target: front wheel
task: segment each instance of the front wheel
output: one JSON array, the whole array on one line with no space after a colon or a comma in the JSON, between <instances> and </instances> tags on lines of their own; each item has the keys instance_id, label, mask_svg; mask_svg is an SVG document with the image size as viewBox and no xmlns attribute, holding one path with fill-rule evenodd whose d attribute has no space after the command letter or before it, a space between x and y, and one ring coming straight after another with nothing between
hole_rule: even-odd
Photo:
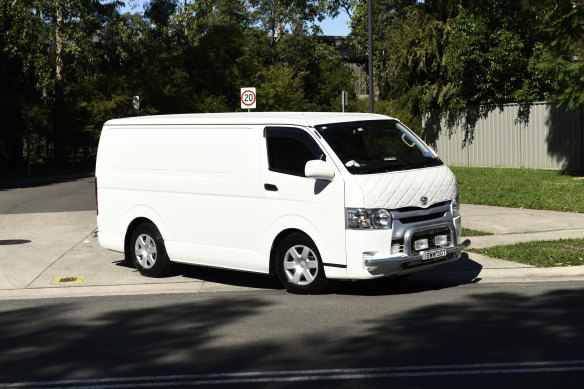
<instances>
[{"instance_id":1,"label":"front wheel","mask_svg":"<svg viewBox=\"0 0 584 389\"><path fill-rule=\"evenodd\" d=\"M290 292L301 294L316 294L322 291L326 285L327 281L319 252L312 240L305 235L298 233L294 233L283 240L276 251L276 267L279 279Z\"/></svg>"},{"instance_id":2,"label":"front wheel","mask_svg":"<svg viewBox=\"0 0 584 389\"><path fill-rule=\"evenodd\" d=\"M135 267L142 275L152 277L161 277L167 274L170 269L170 261L166 252L164 242L160 233L156 226L151 223L147 222L141 224L135 228L132 234L130 244L128 248Z\"/></svg>"}]
</instances>

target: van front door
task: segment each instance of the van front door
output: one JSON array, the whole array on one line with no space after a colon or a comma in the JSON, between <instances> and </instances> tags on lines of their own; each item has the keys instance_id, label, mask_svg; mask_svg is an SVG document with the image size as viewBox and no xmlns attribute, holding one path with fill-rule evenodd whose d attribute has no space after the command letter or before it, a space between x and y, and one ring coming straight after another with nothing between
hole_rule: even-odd
<instances>
[{"instance_id":1,"label":"van front door","mask_svg":"<svg viewBox=\"0 0 584 389\"><path fill-rule=\"evenodd\" d=\"M346 272L344 190L343 180L331 161L327 161L327 156L318 142L309 132L302 128L292 127L266 127L265 132L265 149L263 165L264 190L269 234L269 247L283 233L299 230L308 236L315 244L321 256L325 272L330 275ZM305 165L309 160L326 160L337 174L331 181L313 179L305 177Z\"/></svg>"}]
</instances>

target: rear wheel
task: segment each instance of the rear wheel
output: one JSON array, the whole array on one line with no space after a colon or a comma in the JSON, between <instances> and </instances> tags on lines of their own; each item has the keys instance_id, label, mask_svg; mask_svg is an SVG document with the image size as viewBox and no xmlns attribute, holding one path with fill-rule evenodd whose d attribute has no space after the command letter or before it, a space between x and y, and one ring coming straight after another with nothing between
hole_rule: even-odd
<instances>
[{"instance_id":1,"label":"rear wheel","mask_svg":"<svg viewBox=\"0 0 584 389\"><path fill-rule=\"evenodd\" d=\"M325 288L327 281L319 252L312 240L305 235L298 233L293 233L282 241L279 246L276 253L276 267L279 279L290 292L301 294L315 294L320 292Z\"/></svg>"},{"instance_id":2,"label":"rear wheel","mask_svg":"<svg viewBox=\"0 0 584 389\"><path fill-rule=\"evenodd\" d=\"M149 222L138 225L133 231L128 249L131 257L136 268L142 275L152 277L161 277L167 274L170 269L170 261L167 254L161 234L155 225Z\"/></svg>"}]
</instances>

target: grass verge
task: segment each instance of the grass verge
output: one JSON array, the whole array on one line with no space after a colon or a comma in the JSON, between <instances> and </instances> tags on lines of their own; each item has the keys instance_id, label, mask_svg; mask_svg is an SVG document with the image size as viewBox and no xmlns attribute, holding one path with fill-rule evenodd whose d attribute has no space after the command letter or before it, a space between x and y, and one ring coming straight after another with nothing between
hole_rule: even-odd
<instances>
[{"instance_id":1,"label":"grass verge","mask_svg":"<svg viewBox=\"0 0 584 389\"><path fill-rule=\"evenodd\" d=\"M475 230L463 227L462 230L462 235L463 237L482 236L493 235L493 233L477 230Z\"/></svg>"},{"instance_id":2,"label":"grass verge","mask_svg":"<svg viewBox=\"0 0 584 389\"><path fill-rule=\"evenodd\" d=\"M536 241L520 243L509 245L503 245L480 249L469 249L468 251L477 253L496 258L522 263L539 267L573 266L584 265L584 237L577 239L565 239L553 241Z\"/></svg>"},{"instance_id":3,"label":"grass verge","mask_svg":"<svg viewBox=\"0 0 584 389\"><path fill-rule=\"evenodd\" d=\"M456 176L459 184L460 199L461 203L520 208L538 209L584 213L584 173L577 174L553 171L526 169L487 168L451 167Z\"/></svg>"}]
</instances>

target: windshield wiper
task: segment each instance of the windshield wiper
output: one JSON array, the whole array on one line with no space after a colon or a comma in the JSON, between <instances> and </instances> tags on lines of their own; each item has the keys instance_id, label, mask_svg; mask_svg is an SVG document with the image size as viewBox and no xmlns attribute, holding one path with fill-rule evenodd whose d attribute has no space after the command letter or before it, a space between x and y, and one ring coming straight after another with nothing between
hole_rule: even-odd
<instances>
[{"instance_id":1,"label":"windshield wiper","mask_svg":"<svg viewBox=\"0 0 584 389\"><path fill-rule=\"evenodd\" d=\"M441 160L439 158L435 157L427 157L425 156L423 161L408 164L404 165L404 170L414 169L419 168L430 167L439 166L443 164Z\"/></svg>"},{"instance_id":2,"label":"windshield wiper","mask_svg":"<svg viewBox=\"0 0 584 389\"><path fill-rule=\"evenodd\" d=\"M373 173L387 172L400 170L404 170L406 165L402 162L397 160L393 161L387 161L384 164L367 169L365 169L359 172L364 174Z\"/></svg>"},{"instance_id":3,"label":"windshield wiper","mask_svg":"<svg viewBox=\"0 0 584 389\"><path fill-rule=\"evenodd\" d=\"M425 157L425 161L423 163L423 167L428 167L439 166L443 164L443 162L437 157Z\"/></svg>"}]
</instances>

